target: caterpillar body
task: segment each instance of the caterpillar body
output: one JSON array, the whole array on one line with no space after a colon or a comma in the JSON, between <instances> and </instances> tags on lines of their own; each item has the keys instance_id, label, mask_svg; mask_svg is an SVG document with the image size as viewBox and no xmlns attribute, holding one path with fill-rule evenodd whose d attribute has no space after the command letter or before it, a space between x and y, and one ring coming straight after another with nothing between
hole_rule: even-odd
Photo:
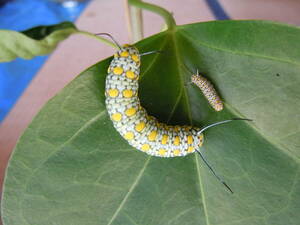
<instances>
[{"instance_id":1,"label":"caterpillar body","mask_svg":"<svg viewBox=\"0 0 300 225\"><path fill-rule=\"evenodd\" d=\"M198 127L184 126L172 126L161 123L154 117L148 115L146 111L141 105L138 96L138 82L140 70L140 56L139 52L134 46L124 45L115 55L108 69L108 74L106 80L105 90L106 100L106 107L115 128L131 146L152 156L165 157L170 157L183 156L195 152L203 143L203 135Z\"/></svg>"},{"instance_id":2,"label":"caterpillar body","mask_svg":"<svg viewBox=\"0 0 300 225\"><path fill-rule=\"evenodd\" d=\"M192 75L191 78L192 83L193 83L199 87L205 97L208 101L211 106L217 111L221 111L223 108L223 104L220 98L210 81L208 80L204 77L200 75L199 74L197 70L197 74Z\"/></svg>"}]
</instances>

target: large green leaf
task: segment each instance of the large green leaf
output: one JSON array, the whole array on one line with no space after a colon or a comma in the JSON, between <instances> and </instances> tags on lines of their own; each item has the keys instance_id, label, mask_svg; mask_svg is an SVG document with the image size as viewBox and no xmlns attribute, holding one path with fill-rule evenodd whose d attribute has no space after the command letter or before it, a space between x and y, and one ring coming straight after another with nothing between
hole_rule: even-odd
<instances>
[{"instance_id":1,"label":"large green leaf","mask_svg":"<svg viewBox=\"0 0 300 225\"><path fill-rule=\"evenodd\" d=\"M19 33L19 32L8 30L0 30L0 49L1 47L0 56L0 62L7 62L13 60L18 57L26 59L30 59L36 56L49 54L54 50L59 42L62 41L72 34L78 32L75 26L70 22L64 22L59 24L48 26L41 26L30 29Z\"/></svg>"},{"instance_id":2,"label":"large green leaf","mask_svg":"<svg viewBox=\"0 0 300 225\"><path fill-rule=\"evenodd\" d=\"M114 129L105 109L104 98L104 83L110 58L99 63L86 70L45 106L22 136L13 154L7 171L2 206L4 225L89 225L239 225L286 225L299 224L300 218L299 149L299 130L300 30L294 27L259 21L219 21L181 26L172 31L164 32L142 41L136 45L143 52L163 48L164 54L143 56L139 94L143 106L160 120L172 124L193 124L199 126L234 117L252 118L253 122L238 121L210 129L205 132L205 141L202 150L216 170L236 193L231 194L215 178L195 153L186 157L166 159L151 157L130 147ZM212 81L225 101L225 110L216 113L212 110L198 89L190 83L190 74L184 65L195 72L197 68Z\"/></svg>"}]
</instances>

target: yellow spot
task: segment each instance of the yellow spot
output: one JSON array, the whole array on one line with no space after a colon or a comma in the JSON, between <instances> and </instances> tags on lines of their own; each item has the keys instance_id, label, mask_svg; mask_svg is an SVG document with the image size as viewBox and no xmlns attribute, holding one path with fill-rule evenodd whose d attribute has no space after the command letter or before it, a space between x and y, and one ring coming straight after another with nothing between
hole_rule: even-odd
<instances>
[{"instance_id":1,"label":"yellow spot","mask_svg":"<svg viewBox=\"0 0 300 225\"><path fill-rule=\"evenodd\" d=\"M118 55L120 54L116 53L114 54L114 58L116 58L120 56Z\"/></svg>"},{"instance_id":2,"label":"yellow spot","mask_svg":"<svg viewBox=\"0 0 300 225\"><path fill-rule=\"evenodd\" d=\"M187 138L187 140L188 144L192 144L193 142L193 138L190 134Z\"/></svg>"},{"instance_id":3,"label":"yellow spot","mask_svg":"<svg viewBox=\"0 0 300 225\"><path fill-rule=\"evenodd\" d=\"M139 61L139 57L136 55L131 55L133 62L134 60L137 64Z\"/></svg>"},{"instance_id":4,"label":"yellow spot","mask_svg":"<svg viewBox=\"0 0 300 225\"><path fill-rule=\"evenodd\" d=\"M129 70L126 72L126 77L130 79L134 79L135 77L135 75L133 71Z\"/></svg>"},{"instance_id":5,"label":"yellow spot","mask_svg":"<svg viewBox=\"0 0 300 225\"><path fill-rule=\"evenodd\" d=\"M126 51L124 51L120 53L120 56L123 57L128 57L129 55L130 54Z\"/></svg>"},{"instance_id":6,"label":"yellow spot","mask_svg":"<svg viewBox=\"0 0 300 225\"><path fill-rule=\"evenodd\" d=\"M108 92L107 92L110 97L114 97L113 98L118 96L119 92L117 89L109 89Z\"/></svg>"},{"instance_id":7,"label":"yellow spot","mask_svg":"<svg viewBox=\"0 0 300 225\"><path fill-rule=\"evenodd\" d=\"M190 148L189 146L187 152L191 153L192 152L194 151L194 147L190 146Z\"/></svg>"},{"instance_id":8,"label":"yellow spot","mask_svg":"<svg viewBox=\"0 0 300 225\"><path fill-rule=\"evenodd\" d=\"M136 109L134 108L130 108L126 110L125 113L127 116L132 116L136 114Z\"/></svg>"},{"instance_id":9,"label":"yellow spot","mask_svg":"<svg viewBox=\"0 0 300 225\"><path fill-rule=\"evenodd\" d=\"M143 122L141 122L135 126L135 130L139 132L141 132L145 127L145 123Z\"/></svg>"},{"instance_id":10,"label":"yellow spot","mask_svg":"<svg viewBox=\"0 0 300 225\"><path fill-rule=\"evenodd\" d=\"M173 151L173 154L176 156L180 154L180 150L177 149Z\"/></svg>"},{"instance_id":11,"label":"yellow spot","mask_svg":"<svg viewBox=\"0 0 300 225\"><path fill-rule=\"evenodd\" d=\"M199 137L199 146L202 146L203 144L203 138L204 140L203 135L202 133Z\"/></svg>"},{"instance_id":12,"label":"yellow spot","mask_svg":"<svg viewBox=\"0 0 300 225\"><path fill-rule=\"evenodd\" d=\"M116 121L120 121L122 118L122 114L120 113L114 113L112 116L112 120Z\"/></svg>"},{"instance_id":13,"label":"yellow spot","mask_svg":"<svg viewBox=\"0 0 300 225\"><path fill-rule=\"evenodd\" d=\"M127 98L131 98L133 95L133 91L128 89L123 91L123 96Z\"/></svg>"},{"instance_id":14,"label":"yellow spot","mask_svg":"<svg viewBox=\"0 0 300 225\"><path fill-rule=\"evenodd\" d=\"M119 75L123 73L123 68L119 67L115 67L113 70L114 74Z\"/></svg>"},{"instance_id":15,"label":"yellow spot","mask_svg":"<svg viewBox=\"0 0 300 225\"><path fill-rule=\"evenodd\" d=\"M180 140L179 136L176 136L174 140L173 144L177 146L180 144Z\"/></svg>"},{"instance_id":16,"label":"yellow spot","mask_svg":"<svg viewBox=\"0 0 300 225\"><path fill-rule=\"evenodd\" d=\"M124 44L123 46L124 48L132 46L128 44Z\"/></svg>"},{"instance_id":17,"label":"yellow spot","mask_svg":"<svg viewBox=\"0 0 300 225\"><path fill-rule=\"evenodd\" d=\"M107 72L110 73L111 69L110 71L110 67L108 67Z\"/></svg>"},{"instance_id":18,"label":"yellow spot","mask_svg":"<svg viewBox=\"0 0 300 225\"><path fill-rule=\"evenodd\" d=\"M168 135L163 135L161 142L161 144L165 145L166 143L167 145L168 137L169 139Z\"/></svg>"},{"instance_id":19,"label":"yellow spot","mask_svg":"<svg viewBox=\"0 0 300 225\"><path fill-rule=\"evenodd\" d=\"M158 153L160 154L158 155L164 156L166 152L166 150L164 149L159 149Z\"/></svg>"},{"instance_id":20,"label":"yellow spot","mask_svg":"<svg viewBox=\"0 0 300 225\"><path fill-rule=\"evenodd\" d=\"M149 144L144 144L141 146L141 150L146 151L148 151L150 148Z\"/></svg>"},{"instance_id":21,"label":"yellow spot","mask_svg":"<svg viewBox=\"0 0 300 225\"><path fill-rule=\"evenodd\" d=\"M127 140L131 140L135 137L134 136L133 132L127 132L124 136L125 139Z\"/></svg>"},{"instance_id":22,"label":"yellow spot","mask_svg":"<svg viewBox=\"0 0 300 225\"><path fill-rule=\"evenodd\" d=\"M150 141L154 141L156 139L157 133L156 131L151 131L151 132L148 137L149 142Z\"/></svg>"}]
</instances>

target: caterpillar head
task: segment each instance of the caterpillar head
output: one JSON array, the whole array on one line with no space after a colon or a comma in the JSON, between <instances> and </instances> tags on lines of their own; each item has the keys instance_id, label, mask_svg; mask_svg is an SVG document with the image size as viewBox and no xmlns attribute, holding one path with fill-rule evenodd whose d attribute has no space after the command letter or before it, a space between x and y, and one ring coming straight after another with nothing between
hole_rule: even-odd
<instances>
[{"instance_id":1,"label":"caterpillar head","mask_svg":"<svg viewBox=\"0 0 300 225\"><path fill-rule=\"evenodd\" d=\"M120 49L114 56L116 57L125 59L129 61L129 63L132 63L139 67L140 63L140 55L138 49L136 47L126 44L120 48Z\"/></svg>"}]
</instances>

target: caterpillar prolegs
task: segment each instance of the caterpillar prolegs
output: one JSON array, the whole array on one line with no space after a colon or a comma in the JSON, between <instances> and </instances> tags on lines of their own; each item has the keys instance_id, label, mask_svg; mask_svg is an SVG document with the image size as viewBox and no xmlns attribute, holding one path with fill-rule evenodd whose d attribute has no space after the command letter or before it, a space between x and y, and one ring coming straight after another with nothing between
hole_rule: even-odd
<instances>
[{"instance_id":1,"label":"caterpillar prolegs","mask_svg":"<svg viewBox=\"0 0 300 225\"><path fill-rule=\"evenodd\" d=\"M217 176L211 167L204 158L199 149L203 143L203 131L210 127L229 122L235 119L222 121L208 126L202 129L190 126L172 126L161 123L154 117L149 115L141 105L138 96L138 82L140 70L141 56L149 53L140 54L136 47L128 45L120 46L119 50L115 53L108 69L108 74L106 80L105 90L106 100L106 108L115 128L123 138L127 140L130 145L139 150L153 156L162 157L171 157L184 156L197 151L209 168L220 181L232 192L230 188ZM106 33L101 33L107 35Z\"/></svg>"}]
</instances>

